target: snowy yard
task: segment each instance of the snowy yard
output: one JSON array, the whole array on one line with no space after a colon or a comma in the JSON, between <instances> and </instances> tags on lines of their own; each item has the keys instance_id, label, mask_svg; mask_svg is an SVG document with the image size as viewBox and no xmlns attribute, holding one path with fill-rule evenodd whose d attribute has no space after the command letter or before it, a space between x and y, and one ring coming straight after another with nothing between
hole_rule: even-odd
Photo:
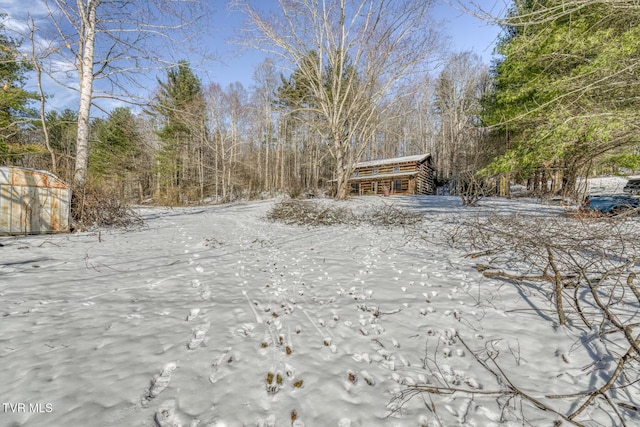
<instances>
[{"instance_id":1,"label":"snowy yard","mask_svg":"<svg viewBox=\"0 0 640 427\"><path fill-rule=\"evenodd\" d=\"M524 425L516 416L520 408L514 400L510 413L500 413L495 395L481 393L498 389L495 378L478 364L471 351L491 348L511 380L533 397L588 390L598 381L588 352L573 331L556 326L548 312L554 307L530 289L480 275L475 260L445 245L435 243L445 226L461 216L490 211L555 216L563 215L563 208L543 205L531 200L485 200L480 208L462 208L458 198L428 196L356 199L355 204L393 203L421 211L427 217L421 228L428 239L402 228L376 228L368 225L307 228L269 222L264 218L274 201L180 209L142 208L145 225L139 229L0 239L0 425L5 426L370 426L402 426L455 425L479 426ZM407 401L397 401L398 393L415 384L446 385L479 392L435 396L436 417L429 394L419 394ZM531 426L552 426L559 418L550 412L522 409ZM566 410L566 402L558 401L558 410Z\"/></svg>"}]
</instances>

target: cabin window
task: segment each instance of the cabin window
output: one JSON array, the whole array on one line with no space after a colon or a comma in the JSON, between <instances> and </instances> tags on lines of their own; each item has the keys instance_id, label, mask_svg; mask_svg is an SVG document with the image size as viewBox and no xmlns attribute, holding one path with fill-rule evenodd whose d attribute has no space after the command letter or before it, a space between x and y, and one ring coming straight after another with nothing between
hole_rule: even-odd
<instances>
[{"instance_id":1,"label":"cabin window","mask_svg":"<svg viewBox=\"0 0 640 427\"><path fill-rule=\"evenodd\" d=\"M399 192L397 191L402 191L402 180L401 180L397 179L399 180L394 180L394 191Z\"/></svg>"},{"instance_id":2,"label":"cabin window","mask_svg":"<svg viewBox=\"0 0 640 427\"><path fill-rule=\"evenodd\" d=\"M379 169L377 168L373 168L372 173L372 175L375 175L379 173Z\"/></svg>"},{"instance_id":3,"label":"cabin window","mask_svg":"<svg viewBox=\"0 0 640 427\"><path fill-rule=\"evenodd\" d=\"M359 171L354 171L353 174L354 177L358 177L359 175Z\"/></svg>"},{"instance_id":4,"label":"cabin window","mask_svg":"<svg viewBox=\"0 0 640 427\"><path fill-rule=\"evenodd\" d=\"M400 172L400 167L401 166L397 165L393 167L393 172L396 173Z\"/></svg>"},{"instance_id":5,"label":"cabin window","mask_svg":"<svg viewBox=\"0 0 640 427\"><path fill-rule=\"evenodd\" d=\"M359 194L359 183L352 183L351 186L351 194Z\"/></svg>"}]
</instances>

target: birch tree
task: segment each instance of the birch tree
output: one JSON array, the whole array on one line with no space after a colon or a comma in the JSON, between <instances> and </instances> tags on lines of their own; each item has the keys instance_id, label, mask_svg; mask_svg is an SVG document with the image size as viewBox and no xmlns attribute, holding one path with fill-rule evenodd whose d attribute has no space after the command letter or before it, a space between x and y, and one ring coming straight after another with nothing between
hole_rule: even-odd
<instances>
[{"instance_id":1,"label":"birch tree","mask_svg":"<svg viewBox=\"0 0 640 427\"><path fill-rule=\"evenodd\" d=\"M72 88L79 91L78 125L74 180L75 185L79 190L85 186L89 153L90 114L93 102L102 97L124 99L134 103L136 86L145 81L135 72L172 66L171 60L159 58L157 52L168 51L177 44L184 48L182 42L186 36L183 31L196 22L202 15L199 1L177 2L166 0L44 0L52 24L56 30L56 36L61 42L57 57L51 58L59 63L70 63L77 74L78 85ZM100 90L96 90L96 80L107 80ZM54 78L56 73L52 70Z\"/></svg>"},{"instance_id":2,"label":"birch tree","mask_svg":"<svg viewBox=\"0 0 640 427\"><path fill-rule=\"evenodd\" d=\"M284 60L305 77L315 101L302 107L311 110L321 118L317 130L329 143L331 154L335 160L336 198L345 199L348 194L348 181L354 165L370 142L381 115L380 109L389 108L393 103L387 101L394 89L403 81L422 69L437 46L437 37L428 15L433 0L278 0L278 13L268 13L253 6L246 0L235 2L248 18L248 42L251 46L263 49Z\"/></svg>"}]
</instances>

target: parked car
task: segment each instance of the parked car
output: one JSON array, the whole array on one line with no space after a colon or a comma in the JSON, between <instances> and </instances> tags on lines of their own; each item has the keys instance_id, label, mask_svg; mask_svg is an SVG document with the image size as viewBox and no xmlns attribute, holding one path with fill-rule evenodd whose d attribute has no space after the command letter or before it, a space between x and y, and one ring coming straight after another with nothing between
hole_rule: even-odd
<instances>
[{"instance_id":1,"label":"parked car","mask_svg":"<svg viewBox=\"0 0 640 427\"><path fill-rule=\"evenodd\" d=\"M620 194L616 194L614 195L591 195L586 197L583 205L583 209L610 215L616 215L636 209L640 213L640 197L635 197L630 195Z\"/></svg>"},{"instance_id":2,"label":"parked car","mask_svg":"<svg viewBox=\"0 0 640 427\"><path fill-rule=\"evenodd\" d=\"M640 178L631 178L624 187L623 190L626 193L637 195L640 195Z\"/></svg>"}]
</instances>

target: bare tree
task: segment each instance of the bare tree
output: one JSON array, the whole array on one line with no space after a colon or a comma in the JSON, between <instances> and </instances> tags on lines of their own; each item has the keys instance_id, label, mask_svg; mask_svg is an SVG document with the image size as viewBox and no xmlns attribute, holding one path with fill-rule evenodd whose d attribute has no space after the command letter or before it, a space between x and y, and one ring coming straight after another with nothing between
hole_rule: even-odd
<instances>
[{"instance_id":1,"label":"bare tree","mask_svg":"<svg viewBox=\"0 0 640 427\"><path fill-rule=\"evenodd\" d=\"M451 192L461 196L465 205L475 205L486 190L484 180L477 172L490 161L492 153L484 149L482 142L485 132L480 126L479 114L481 110L480 100L490 86L488 67L483 64L480 57L469 52L462 52L451 56L436 81L434 106L441 125L439 138L436 144L436 158L438 162L438 170L442 179L447 181Z\"/></svg>"},{"instance_id":2,"label":"bare tree","mask_svg":"<svg viewBox=\"0 0 640 427\"><path fill-rule=\"evenodd\" d=\"M214 83L210 84L205 92L207 127L210 135L207 139L209 147L213 154L212 165L215 182L215 193L217 198L225 202L231 201L236 197L241 186L250 187L251 180L244 171L252 167L247 167L240 162L242 148L247 148L246 137L249 120L245 119L248 108L248 95L241 83L235 82L224 89L218 84Z\"/></svg>"},{"instance_id":3,"label":"bare tree","mask_svg":"<svg viewBox=\"0 0 640 427\"><path fill-rule=\"evenodd\" d=\"M477 128L478 124L477 116L480 110L480 100L488 85L488 69L482 62L480 57L469 52L465 52L452 55L437 79L435 90L435 107L441 121L441 134L437 145L438 149L438 169L447 178L468 168L478 142Z\"/></svg>"},{"instance_id":4,"label":"bare tree","mask_svg":"<svg viewBox=\"0 0 640 427\"><path fill-rule=\"evenodd\" d=\"M77 144L74 183L79 189L85 186L89 147L89 123L92 104L96 98L105 97L132 100L132 91L138 83L134 72L173 65L172 61L160 59L156 53L170 46L163 46L163 41L184 46L184 38L178 39L183 29L190 28L203 15L200 1L178 2L163 0L148 0L141 2L114 0L45 0L48 12L62 46L56 52L60 57L54 59L72 64L77 74L79 96ZM97 93L94 84L98 78L107 80L104 93Z\"/></svg>"},{"instance_id":5,"label":"bare tree","mask_svg":"<svg viewBox=\"0 0 640 427\"><path fill-rule=\"evenodd\" d=\"M263 163L258 162L258 173L263 172L264 174L263 180L265 187L270 189L270 183L274 174L271 169L270 158L271 156L270 149L274 135L273 111L274 109L274 94L278 85L278 81L274 62L270 59L266 59L255 68L253 75L253 79L256 84L253 94L256 114L259 119L257 127L257 136L262 146L264 153Z\"/></svg>"},{"instance_id":6,"label":"bare tree","mask_svg":"<svg viewBox=\"0 0 640 427\"><path fill-rule=\"evenodd\" d=\"M360 0L356 1L338 0L278 0L279 10L277 14L269 14L252 6L245 0L239 0L235 3L246 15L251 26L246 40L251 46L267 50L289 63L305 77L315 102L305 104L304 108L312 110L322 118L321 126L317 129L331 144L331 153L335 160L335 174L337 182L337 198L344 199L348 193L347 182L355 162L359 159L374 133L381 108L389 108L393 103L389 102L389 95L405 79L422 68L438 44L436 34L427 14L433 2L421 0Z\"/></svg>"},{"instance_id":7,"label":"bare tree","mask_svg":"<svg viewBox=\"0 0 640 427\"><path fill-rule=\"evenodd\" d=\"M30 17L29 28L29 38L31 46L30 59L36 73L36 81L40 103L39 112L45 145L50 155L51 161L51 170L57 174L57 159L56 154L51 145L50 137L46 121L46 97L42 83L42 74L43 76L42 62L46 57L52 53L54 48L50 44L45 46L39 46L36 40L36 25L34 17Z\"/></svg>"}]
</instances>

